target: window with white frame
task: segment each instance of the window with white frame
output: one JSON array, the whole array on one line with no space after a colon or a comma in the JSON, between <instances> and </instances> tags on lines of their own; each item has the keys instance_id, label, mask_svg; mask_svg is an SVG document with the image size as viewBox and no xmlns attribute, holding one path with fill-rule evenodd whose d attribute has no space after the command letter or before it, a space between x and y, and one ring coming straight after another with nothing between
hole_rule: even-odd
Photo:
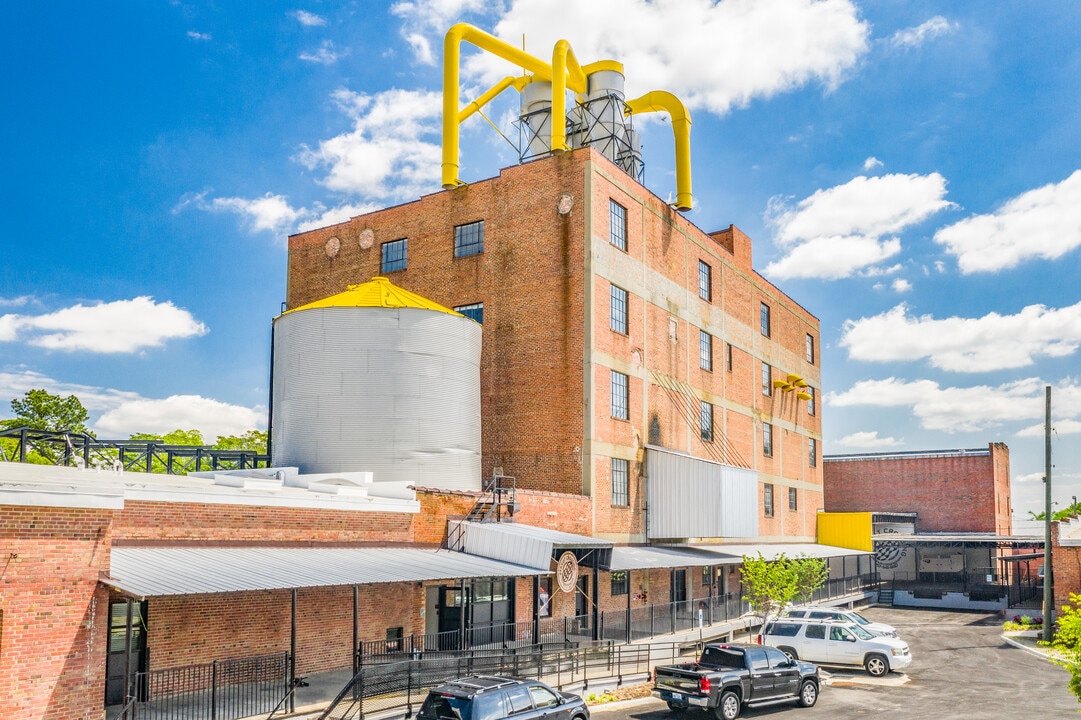
<instances>
[{"instance_id":1,"label":"window with white frame","mask_svg":"<svg viewBox=\"0 0 1081 720\"><path fill-rule=\"evenodd\" d=\"M700 331L700 367L708 371L712 371L713 365L712 340L712 336L704 331Z\"/></svg>"},{"instance_id":2,"label":"window with white frame","mask_svg":"<svg viewBox=\"0 0 1081 720\"><path fill-rule=\"evenodd\" d=\"M612 418L625 420L629 420L629 384L627 375L612 369L610 383L611 411Z\"/></svg>"},{"instance_id":3,"label":"window with white frame","mask_svg":"<svg viewBox=\"0 0 1081 720\"><path fill-rule=\"evenodd\" d=\"M810 467L817 467L817 442L815 438L808 438L808 462Z\"/></svg>"},{"instance_id":4,"label":"window with white frame","mask_svg":"<svg viewBox=\"0 0 1081 720\"><path fill-rule=\"evenodd\" d=\"M774 484L764 484L763 496L764 504L763 510L766 517L774 517Z\"/></svg>"},{"instance_id":5,"label":"window with white frame","mask_svg":"<svg viewBox=\"0 0 1081 720\"><path fill-rule=\"evenodd\" d=\"M798 510L798 492L797 488L792 487L788 489L789 499L789 510L794 512Z\"/></svg>"},{"instance_id":6,"label":"window with white frame","mask_svg":"<svg viewBox=\"0 0 1081 720\"><path fill-rule=\"evenodd\" d=\"M610 294L610 329L625 335L628 331L628 295L627 291L612 284Z\"/></svg>"},{"instance_id":7,"label":"window with white frame","mask_svg":"<svg viewBox=\"0 0 1081 720\"><path fill-rule=\"evenodd\" d=\"M698 291L700 297L708 302L712 300L712 277L711 266L703 261L699 260L698 267Z\"/></svg>"},{"instance_id":8,"label":"window with white frame","mask_svg":"<svg viewBox=\"0 0 1081 720\"><path fill-rule=\"evenodd\" d=\"M613 200L610 200L610 243L623 251L627 251L627 212L626 208Z\"/></svg>"},{"instance_id":9,"label":"window with white frame","mask_svg":"<svg viewBox=\"0 0 1081 720\"><path fill-rule=\"evenodd\" d=\"M813 416L816 414L815 401L815 389L810 386L803 389L810 396L807 402L807 411L809 415Z\"/></svg>"},{"instance_id":10,"label":"window with white frame","mask_svg":"<svg viewBox=\"0 0 1081 720\"><path fill-rule=\"evenodd\" d=\"M767 337L771 336L770 306L764 303L760 303L760 324L761 334Z\"/></svg>"},{"instance_id":11,"label":"window with white frame","mask_svg":"<svg viewBox=\"0 0 1081 720\"><path fill-rule=\"evenodd\" d=\"M713 441L713 405L705 401L700 401L700 409L701 439L705 441Z\"/></svg>"},{"instance_id":12,"label":"window with white frame","mask_svg":"<svg viewBox=\"0 0 1081 720\"><path fill-rule=\"evenodd\" d=\"M763 362L761 369L761 380L762 394L766 396L772 396L772 367L767 363Z\"/></svg>"},{"instance_id":13,"label":"window with white frame","mask_svg":"<svg viewBox=\"0 0 1081 720\"><path fill-rule=\"evenodd\" d=\"M773 456L773 428L772 424L764 423L763 428L762 440L763 446L763 454L766 456Z\"/></svg>"},{"instance_id":14,"label":"window with white frame","mask_svg":"<svg viewBox=\"0 0 1081 720\"><path fill-rule=\"evenodd\" d=\"M805 356L807 361L813 365L815 362L815 341L813 336L809 332L806 336L806 341Z\"/></svg>"},{"instance_id":15,"label":"window with white frame","mask_svg":"<svg viewBox=\"0 0 1081 720\"><path fill-rule=\"evenodd\" d=\"M614 506L629 506L629 462L625 459L613 458L611 461L611 504Z\"/></svg>"}]
</instances>

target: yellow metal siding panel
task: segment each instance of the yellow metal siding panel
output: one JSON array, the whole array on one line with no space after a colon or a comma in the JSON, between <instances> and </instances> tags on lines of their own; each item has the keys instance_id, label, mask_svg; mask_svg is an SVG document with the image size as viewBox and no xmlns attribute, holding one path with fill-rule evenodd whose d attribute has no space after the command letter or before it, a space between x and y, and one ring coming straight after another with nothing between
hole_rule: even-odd
<instances>
[{"instance_id":1,"label":"yellow metal siding panel","mask_svg":"<svg viewBox=\"0 0 1081 720\"><path fill-rule=\"evenodd\" d=\"M838 513L823 512L818 514L818 542L822 544L869 552L873 551L871 512Z\"/></svg>"}]
</instances>

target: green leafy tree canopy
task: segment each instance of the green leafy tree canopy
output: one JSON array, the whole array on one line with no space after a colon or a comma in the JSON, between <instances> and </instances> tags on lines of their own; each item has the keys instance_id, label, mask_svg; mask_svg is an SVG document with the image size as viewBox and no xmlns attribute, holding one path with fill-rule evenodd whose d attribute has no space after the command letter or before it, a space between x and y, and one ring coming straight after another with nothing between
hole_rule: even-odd
<instances>
[{"instance_id":1,"label":"green leafy tree canopy","mask_svg":"<svg viewBox=\"0 0 1081 720\"><path fill-rule=\"evenodd\" d=\"M161 435L146 433L136 433L131 435L129 439L131 440L151 442L152 441L170 445L197 446L203 446L205 443L201 431L194 429L189 430L177 429L168 433Z\"/></svg>"},{"instance_id":2,"label":"green leafy tree canopy","mask_svg":"<svg viewBox=\"0 0 1081 720\"><path fill-rule=\"evenodd\" d=\"M22 398L12 399L11 406L16 418L1 421L5 427L12 428L24 426L39 430L58 431L89 432L86 423L89 418L87 410L75 395L70 395L65 398L50 393L43 389L34 389L26 392Z\"/></svg>"},{"instance_id":3,"label":"green leafy tree canopy","mask_svg":"<svg viewBox=\"0 0 1081 720\"><path fill-rule=\"evenodd\" d=\"M1058 657L1054 660L1069 671L1070 677L1068 688L1081 703L1081 594L1070 593L1070 605L1063 606L1062 611L1056 622L1056 631L1051 642L1051 647L1058 651Z\"/></svg>"},{"instance_id":4,"label":"green leafy tree canopy","mask_svg":"<svg viewBox=\"0 0 1081 720\"><path fill-rule=\"evenodd\" d=\"M219 436L213 447L220 450L236 450L251 451L265 454L267 450L268 435L267 431L253 430L239 436Z\"/></svg>"},{"instance_id":5,"label":"green leafy tree canopy","mask_svg":"<svg viewBox=\"0 0 1081 720\"><path fill-rule=\"evenodd\" d=\"M804 601L809 601L814 592L828 580L828 568L823 560L804 556L789 558L783 553L773 560L768 562L760 552L757 557L743 556L742 580L743 584L743 595L751 607L753 613L767 622L769 617L780 612L782 608L798 597Z\"/></svg>"}]
</instances>

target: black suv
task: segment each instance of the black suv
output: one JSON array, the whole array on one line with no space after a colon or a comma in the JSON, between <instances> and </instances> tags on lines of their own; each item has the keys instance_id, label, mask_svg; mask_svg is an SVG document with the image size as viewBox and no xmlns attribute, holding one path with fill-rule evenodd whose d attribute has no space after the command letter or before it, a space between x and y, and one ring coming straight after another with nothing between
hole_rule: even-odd
<instances>
[{"instance_id":1,"label":"black suv","mask_svg":"<svg viewBox=\"0 0 1081 720\"><path fill-rule=\"evenodd\" d=\"M416 717L420 720L499 720L512 717L517 720L589 720L589 711L581 697L557 691L539 681L489 676L471 676L451 681L431 690Z\"/></svg>"}]
</instances>

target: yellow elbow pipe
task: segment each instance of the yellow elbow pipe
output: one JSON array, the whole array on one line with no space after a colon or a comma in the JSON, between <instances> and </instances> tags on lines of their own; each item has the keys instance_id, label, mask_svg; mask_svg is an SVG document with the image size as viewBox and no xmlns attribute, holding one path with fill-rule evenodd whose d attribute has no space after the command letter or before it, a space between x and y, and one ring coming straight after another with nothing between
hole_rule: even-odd
<instances>
[{"instance_id":1,"label":"yellow elbow pipe","mask_svg":"<svg viewBox=\"0 0 1081 720\"><path fill-rule=\"evenodd\" d=\"M449 29L444 40L443 125L442 184L443 188L452 188L462 184L458 178L459 122L459 87L460 45L462 41L468 41L480 48L499 56L532 73L539 79L551 79L552 68L548 64L466 23L458 23Z\"/></svg>"},{"instance_id":2,"label":"yellow elbow pipe","mask_svg":"<svg viewBox=\"0 0 1081 720\"><path fill-rule=\"evenodd\" d=\"M567 41L561 39L556 44L553 51L552 66L551 147L554 152L565 152L571 150L566 141L566 100L565 95L568 88L577 93L584 93L587 88L586 76Z\"/></svg>"},{"instance_id":3,"label":"yellow elbow pipe","mask_svg":"<svg viewBox=\"0 0 1081 720\"><path fill-rule=\"evenodd\" d=\"M639 98L625 102L629 113L667 111L671 118L675 141L675 156L677 191L677 197L674 206L677 210L684 211L692 209L690 154L690 135L691 119L683 103L674 95L665 91L652 91Z\"/></svg>"},{"instance_id":4,"label":"yellow elbow pipe","mask_svg":"<svg viewBox=\"0 0 1081 720\"><path fill-rule=\"evenodd\" d=\"M517 91L521 92L527 84L533 81L533 77L527 76L508 76L459 111L458 118L458 124L462 123L505 90L513 86Z\"/></svg>"}]
</instances>

